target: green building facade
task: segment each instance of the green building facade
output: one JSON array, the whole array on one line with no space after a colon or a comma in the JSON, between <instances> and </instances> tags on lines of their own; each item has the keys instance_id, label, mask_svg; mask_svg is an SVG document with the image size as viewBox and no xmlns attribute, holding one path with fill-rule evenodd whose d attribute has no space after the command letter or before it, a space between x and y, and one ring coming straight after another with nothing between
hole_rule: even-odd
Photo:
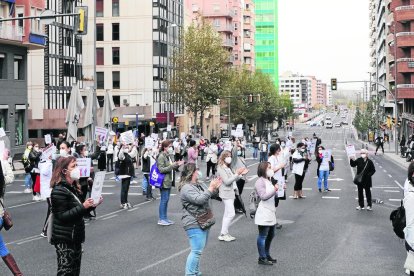
<instances>
[{"instance_id":1,"label":"green building facade","mask_svg":"<svg viewBox=\"0 0 414 276\"><path fill-rule=\"evenodd\" d=\"M279 86L278 51L278 0L254 0L255 8L255 25L256 29L255 36L255 56L256 69L258 69L265 73L270 75L277 89Z\"/></svg>"}]
</instances>

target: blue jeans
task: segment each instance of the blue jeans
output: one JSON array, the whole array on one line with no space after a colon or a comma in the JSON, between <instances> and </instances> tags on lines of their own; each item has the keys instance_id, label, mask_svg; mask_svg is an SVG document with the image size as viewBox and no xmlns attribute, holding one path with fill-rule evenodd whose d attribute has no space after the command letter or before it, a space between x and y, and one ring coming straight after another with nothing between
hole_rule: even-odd
<instances>
[{"instance_id":1,"label":"blue jeans","mask_svg":"<svg viewBox=\"0 0 414 276\"><path fill-rule=\"evenodd\" d=\"M325 171L321 170L319 171L318 184L318 189L321 189L322 183L322 179L324 182L324 189L327 190L328 188L328 183L329 171Z\"/></svg>"},{"instance_id":2,"label":"blue jeans","mask_svg":"<svg viewBox=\"0 0 414 276\"><path fill-rule=\"evenodd\" d=\"M1 233L0 236L0 257L4 257L9 254L9 252L4 242ZM0 218L0 228L4 227L3 226L3 218Z\"/></svg>"},{"instance_id":3,"label":"blue jeans","mask_svg":"<svg viewBox=\"0 0 414 276\"><path fill-rule=\"evenodd\" d=\"M275 226L263 226L259 225L258 227L259 231L259 234L257 238L257 245L260 258L265 258L269 256L270 256L270 246L274 236L275 230Z\"/></svg>"},{"instance_id":4,"label":"blue jeans","mask_svg":"<svg viewBox=\"0 0 414 276\"><path fill-rule=\"evenodd\" d=\"M168 220L167 216L167 212L168 204L170 196L171 189L169 188L170 189L161 188L160 190L161 198L159 208L159 220L163 220L166 221Z\"/></svg>"},{"instance_id":5,"label":"blue jeans","mask_svg":"<svg viewBox=\"0 0 414 276\"><path fill-rule=\"evenodd\" d=\"M208 238L209 230L203 230L200 228L194 228L186 230L187 236L188 236L191 249L191 251L187 258L185 273L186 273L186 276L193 276L201 275L199 268L200 259L203 251L207 243Z\"/></svg>"},{"instance_id":6,"label":"blue jeans","mask_svg":"<svg viewBox=\"0 0 414 276\"><path fill-rule=\"evenodd\" d=\"M143 192L146 193L147 191L147 187L148 189L149 184L146 178L147 177L143 177L141 187L142 185Z\"/></svg>"},{"instance_id":7,"label":"blue jeans","mask_svg":"<svg viewBox=\"0 0 414 276\"><path fill-rule=\"evenodd\" d=\"M255 148L254 146L253 151L253 158L257 159L258 157L258 148Z\"/></svg>"},{"instance_id":8,"label":"blue jeans","mask_svg":"<svg viewBox=\"0 0 414 276\"><path fill-rule=\"evenodd\" d=\"M26 173L25 176L25 188L27 189L31 189L32 185L32 180L31 175L30 173Z\"/></svg>"},{"instance_id":9,"label":"blue jeans","mask_svg":"<svg viewBox=\"0 0 414 276\"><path fill-rule=\"evenodd\" d=\"M268 153L266 152L260 152L260 159L259 161L261 162L268 161Z\"/></svg>"}]
</instances>

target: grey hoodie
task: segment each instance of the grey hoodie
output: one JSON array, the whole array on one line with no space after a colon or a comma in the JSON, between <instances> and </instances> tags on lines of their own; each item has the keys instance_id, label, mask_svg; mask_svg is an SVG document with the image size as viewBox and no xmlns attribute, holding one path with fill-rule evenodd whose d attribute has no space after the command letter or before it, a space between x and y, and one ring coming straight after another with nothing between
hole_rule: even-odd
<instances>
[{"instance_id":1,"label":"grey hoodie","mask_svg":"<svg viewBox=\"0 0 414 276\"><path fill-rule=\"evenodd\" d=\"M183 207L182 210L183 211L182 222L184 229L187 230L193 228L200 228L196 220L195 215L202 213L210 209L209 201L213 195L204 184L198 184L186 183L181 189L180 196Z\"/></svg>"}]
</instances>

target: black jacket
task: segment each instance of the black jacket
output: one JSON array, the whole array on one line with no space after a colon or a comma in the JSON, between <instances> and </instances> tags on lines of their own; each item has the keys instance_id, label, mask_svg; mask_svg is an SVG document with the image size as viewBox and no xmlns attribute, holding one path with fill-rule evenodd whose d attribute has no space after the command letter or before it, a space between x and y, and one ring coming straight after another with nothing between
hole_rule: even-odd
<instances>
[{"instance_id":1,"label":"black jacket","mask_svg":"<svg viewBox=\"0 0 414 276\"><path fill-rule=\"evenodd\" d=\"M42 154L41 152L37 152L32 149L29 154L30 167L31 166L33 168L38 168L38 165L40 161L40 158Z\"/></svg>"},{"instance_id":2,"label":"black jacket","mask_svg":"<svg viewBox=\"0 0 414 276\"><path fill-rule=\"evenodd\" d=\"M361 157L355 160L350 159L350 163L351 167L357 167L357 174L359 174L363 171L364 171L362 180L362 186L365 187L372 187L372 181L371 177L376 173L375 167L372 161L368 157L366 162L362 157ZM365 170L364 170L365 164L366 166Z\"/></svg>"},{"instance_id":3,"label":"black jacket","mask_svg":"<svg viewBox=\"0 0 414 276\"><path fill-rule=\"evenodd\" d=\"M66 182L63 181L55 185L51 193L52 211L54 216L53 221L51 242L52 244L63 243L77 244L85 242L85 225L83 219L84 215L88 214L91 210L84 208L77 190Z\"/></svg>"},{"instance_id":4,"label":"black jacket","mask_svg":"<svg viewBox=\"0 0 414 276\"><path fill-rule=\"evenodd\" d=\"M150 172L150 168L151 158L150 156L147 156L145 159L144 156L142 156L142 172L144 173L148 173Z\"/></svg>"},{"instance_id":5,"label":"black jacket","mask_svg":"<svg viewBox=\"0 0 414 276\"><path fill-rule=\"evenodd\" d=\"M119 174L122 175L126 175L133 176L134 174L134 169L132 159L128 153L124 153L125 157L125 159L124 160L120 160L119 165L120 170Z\"/></svg>"}]
</instances>

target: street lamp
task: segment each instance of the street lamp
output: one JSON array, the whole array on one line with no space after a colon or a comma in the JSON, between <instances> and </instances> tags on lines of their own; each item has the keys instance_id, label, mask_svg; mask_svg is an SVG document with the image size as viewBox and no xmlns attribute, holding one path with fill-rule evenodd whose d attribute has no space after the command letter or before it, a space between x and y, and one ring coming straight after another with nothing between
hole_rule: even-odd
<instances>
[{"instance_id":1,"label":"street lamp","mask_svg":"<svg viewBox=\"0 0 414 276\"><path fill-rule=\"evenodd\" d=\"M167 27L167 72L167 92L166 94L167 98L166 100L168 108L167 109L167 137L170 138L170 131L168 126L170 125L170 114L171 110L170 93L170 73L169 50L170 46L169 37L169 31L170 29L178 27L178 25L174 23L168 26Z\"/></svg>"}]
</instances>

